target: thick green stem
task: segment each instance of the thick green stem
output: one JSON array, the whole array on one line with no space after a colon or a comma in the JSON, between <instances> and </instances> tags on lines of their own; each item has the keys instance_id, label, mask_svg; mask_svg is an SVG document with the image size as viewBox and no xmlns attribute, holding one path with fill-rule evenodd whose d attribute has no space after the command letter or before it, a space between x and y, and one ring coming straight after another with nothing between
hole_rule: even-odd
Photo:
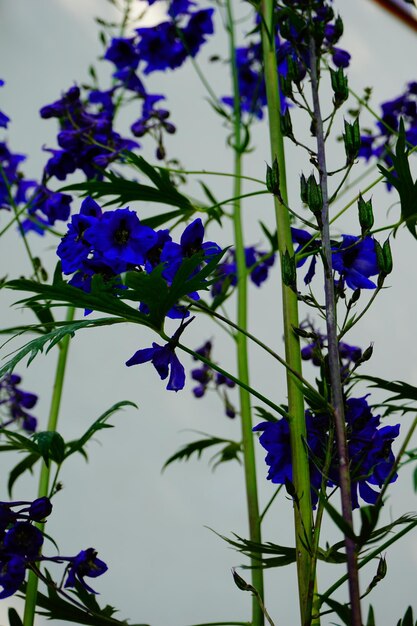
<instances>
[{"instance_id":1,"label":"thick green stem","mask_svg":"<svg viewBox=\"0 0 417 626\"><path fill-rule=\"evenodd\" d=\"M309 469L307 451L305 446L306 432L303 395L295 377L287 370L288 405L291 418L290 429L293 475L293 481L299 505L294 507L296 548L297 552L297 568L301 621L302 625L310 623L310 616L306 615L306 611L311 565L310 547L311 543L312 516ZM273 25L273 16L274 4L273 0L261 0L263 58L268 106L269 127L272 162L277 159L280 176L280 193L285 204L288 205L284 148L280 124L280 104L277 66ZM292 329L299 326L297 294L282 283L282 291L285 346L285 359L292 369L302 373L299 339ZM293 256L293 246L290 227L289 212L279 200L275 197L275 207L279 250L281 257L287 252Z\"/></svg>"},{"instance_id":2,"label":"thick green stem","mask_svg":"<svg viewBox=\"0 0 417 626\"><path fill-rule=\"evenodd\" d=\"M59 353L52 395L47 428L48 431L56 431L60 406L69 346L70 336L66 335L59 344ZM34 622L38 585L38 578L34 572L30 570L27 583L23 624L25 626L33 626ZM38 497L49 496L50 465L43 463L40 476L38 491ZM66 321L71 322L74 317L75 309L71 306L68 310ZM40 530L43 530L43 523L36 524Z\"/></svg>"},{"instance_id":3,"label":"thick green stem","mask_svg":"<svg viewBox=\"0 0 417 626\"><path fill-rule=\"evenodd\" d=\"M233 139L235 156L234 160L233 219L235 253L237 272L237 323L240 328L247 330L247 293L248 275L246 265L241 209L242 144L241 108L236 59L236 50L234 32L234 23L231 5L231 0L226 3L227 15L227 25L229 37L234 99L234 118ZM247 504L250 540L261 544L261 530L257 488L254 442L250 395L246 389L239 387L240 408ZM254 595L252 601L252 626L262 626L264 622L262 606L264 592L263 587L263 570L256 567L257 562L251 558L252 572L252 585L256 590L258 598ZM249 372L247 338L243 333L236 333L238 378L249 386Z\"/></svg>"}]
</instances>

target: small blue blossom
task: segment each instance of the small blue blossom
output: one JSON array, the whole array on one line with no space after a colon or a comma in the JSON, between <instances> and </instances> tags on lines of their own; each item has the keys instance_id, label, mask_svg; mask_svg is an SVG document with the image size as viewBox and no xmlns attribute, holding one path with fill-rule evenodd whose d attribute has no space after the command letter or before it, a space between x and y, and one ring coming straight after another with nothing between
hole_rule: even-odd
<instances>
[{"instance_id":1,"label":"small blue blossom","mask_svg":"<svg viewBox=\"0 0 417 626\"><path fill-rule=\"evenodd\" d=\"M208 365L204 363L200 363L200 367L191 370L191 378L198 383L192 390L195 398L200 398L204 396L207 391L211 388L222 395L226 415L231 418L235 418L236 412L227 395L223 387L233 388L236 384L224 375L215 371ZM196 353L211 361L212 341L206 341L202 346L195 350ZM193 357L194 360L198 360L197 357Z\"/></svg>"},{"instance_id":2,"label":"small blue blossom","mask_svg":"<svg viewBox=\"0 0 417 626\"><path fill-rule=\"evenodd\" d=\"M178 391L184 388L185 382L185 370L175 353L175 343L169 342L163 346L153 342L152 347L139 350L126 362L127 367L151 361L160 376L161 380L165 380L169 374L169 378L166 390Z\"/></svg>"},{"instance_id":3,"label":"small blue blossom","mask_svg":"<svg viewBox=\"0 0 417 626\"><path fill-rule=\"evenodd\" d=\"M333 248L332 261L333 269L340 274L340 280L353 290L358 289L376 289L376 284L368 278L379 274L379 270L375 248L375 243L373 238L368 236L362 239L351 235L343 235L343 242L337 247Z\"/></svg>"},{"instance_id":4,"label":"small blue blossom","mask_svg":"<svg viewBox=\"0 0 417 626\"><path fill-rule=\"evenodd\" d=\"M0 404L3 420L1 424L3 428L15 423L19 424L23 429L30 433L35 432L37 425L37 418L28 413L28 409L32 409L37 402L38 398L35 394L23 391L19 386L21 382L21 377L16 374L6 374L0 381Z\"/></svg>"},{"instance_id":5,"label":"small blue blossom","mask_svg":"<svg viewBox=\"0 0 417 626\"><path fill-rule=\"evenodd\" d=\"M105 573L108 568L105 562L97 557L97 552L92 548L88 548L88 549L80 551L78 555L70 559L65 559L70 561L69 569L67 579L64 586L67 588L75 587L77 581L90 593L97 594L85 581L84 578L87 577L95 578Z\"/></svg>"}]
</instances>

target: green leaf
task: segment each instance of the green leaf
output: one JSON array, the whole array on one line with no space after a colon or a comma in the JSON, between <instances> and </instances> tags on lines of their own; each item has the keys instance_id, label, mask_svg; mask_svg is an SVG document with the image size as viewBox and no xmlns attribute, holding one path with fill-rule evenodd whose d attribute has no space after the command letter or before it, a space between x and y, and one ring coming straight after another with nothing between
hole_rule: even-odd
<instances>
[{"instance_id":1,"label":"green leaf","mask_svg":"<svg viewBox=\"0 0 417 626\"><path fill-rule=\"evenodd\" d=\"M407 609L405 614L403 618L399 621L398 626L415 626L414 624L413 611L411 606L410 605Z\"/></svg>"},{"instance_id":2,"label":"green leaf","mask_svg":"<svg viewBox=\"0 0 417 626\"><path fill-rule=\"evenodd\" d=\"M372 605L370 605L369 608L368 615L367 619L366 626L376 626L375 623L374 613Z\"/></svg>"},{"instance_id":3,"label":"green leaf","mask_svg":"<svg viewBox=\"0 0 417 626\"><path fill-rule=\"evenodd\" d=\"M47 352L56 344L60 342L65 336L69 335L73 337L76 331L84 328L115 324L120 323L125 320L118 318L100 318L96 319L91 319L74 322L56 322L57 328L43 335L28 342L20 349L16 351L14 356L5 363L0 369L0 378L8 372L12 371L19 362L29 355L28 364L40 353L42 353L45 347ZM32 327L28 326L26 331L31 331ZM18 334L23 334L23 330Z\"/></svg>"},{"instance_id":4,"label":"green leaf","mask_svg":"<svg viewBox=\"0 0 417 626\"><path fill-rule=\"evenodd\" d=\"M389 183L396 188L400 196L401 212L401 218L414 238L417 238L416 226L417 222L417 180L413 181L408 160L409 151L406 148L406 138L403 118L400 123L395 155L390 151L388 151L393 164L393 171L390 171L381 165L377 165L379 169Z\"/></svg>"},{"instance_id":5,"label":"green leaf","mask_svg":"<svg viewBox=\"0 0 417 626\"><path fill-rule=\"evenodd\" d=\"M201 458L203 451L210 447L225 443L230 444L234 444L236 443L229 440L215 437L206 436L206 438L195 441L185 445L173 455L169 457L163 466L162 471L164 471L168 466L174 462L183 460L188 461L194 453L198 459Z\"/></svg>"},{"instance_id":6,"label":"green leaf","mask_svg":"<svg viewBox=\"0 0 417 626\"><path fill-rule=\"evenodd\" d=\"M251 558L260 562L260 567L266 568L286 566L296 561L296 552L295 548L283 546L269 542L263 543L259 543L244 539L233 533L237 540L231 539L214 531L213 532L218 536L243 554ZM268 558L263 555L278 555L273 558ZM249 570L251 566L241 566Z\"/></svg>"},{"instance_id":7,"label":"green leaf","mask_svg":"<svg viewBox=\"0 0 417 626\"><path fill-rule=\"evenodd\" d=\"M61 435L55 431L44 431L33 434L33 439L37 445L40 453L48 467L51 460L55 462L59 465L62 463L65 457L65 442Z\"/></svg>"},{"instance_id":8,"label":"green leaf","mask_svg":"<svg viewBox=\"0 0 417 626\"><path fill-rule=\"evenodd\" d=\"M257 415L262 419L266 421L274 422L278 421L276 417L262 407L258 406L257 405L254 409Z\"/></svg>"},{"instance_id":9,"label":"green leaf","mask_svg":"<svg viewBox=\"0 0 417 626\"><path fill-rule=\"evenodd\" d=\"M75 598L79 602L80 606L75 605L60 595L48 572L45 575L49 583L47 587L48 596L38 590L36 604L41 609L36 612L50 620L59 620L81 624L88 626L149 626L145 624L131 624L124 620L118 620L111 616L117 611L112 607L108 605L101 609L94 595L95 594L88 594L79 583L76 583L76 589L71 591ZM26 590L27 585L23 584L21 589ZM80 607L84 606L85 610Z\"/></svg>"},{"instance_id":10,"label":"green leaf","mask_svg":"<svg viewBox=\"0 0 417 626\"><path fill-rule=\"evenodd\" d=\"M9 497L12 497L12 490L15 482L24 472L29 471L32 473L32 468L34 464L38 461L41 455L37 453L33 453L24 458L24 459L13 468L9 474L8 487L8 491Z\"/></svg>"},{"instance_id":11,"label":"green leaf","mask_svg":"<svg viewBox=\"0 0 417 626\"><path fill-rule=\"evenodd\" d=\"M388 398L386 402L390 402L400 400L410 400L417 401L417 387L401 381L388 381L381 378L370 376L363 375L354 377L363 380L367 380L373 384L369 385L395 394Z\"/></svg>"},{"instance_id":12,"label":"green leaf","mask_svg":"<svg viewBox=\"0 0 417 626\"><path fill-rule=\"evenodd\" d=\"M9 625L12 626L23 626L23 623L19 615L15 609L13 608L9 608L8 611Z\"/></svg>"},{"instance_id":13,"label":"green leaf","mask_svg":"<svg viewBox=\"0 0 417 626\"><path fill-rule=\"evenodd\" d=\"M121 401L116 403L98 418L93 423L80 438L66 443L64 459L68 457L75 452L79 452L87 458L84 448L86 444L97 431L107 428L112 428L113 426L105 423L114 413L127 406L138 408L136 404L130 401Z\"/></svg>"},{"instance_id":14,"label":"green leaf","mask_svg":"<svg viewBox=\"0 0 417 626\"><path fill-rule=\"evenodd\" d=\"M342 604L332 599L328 598L324 598L324 600L343 622L346 626L350 626L352 622L351 611L347 604Z\"/></svg>"}]
</instances>

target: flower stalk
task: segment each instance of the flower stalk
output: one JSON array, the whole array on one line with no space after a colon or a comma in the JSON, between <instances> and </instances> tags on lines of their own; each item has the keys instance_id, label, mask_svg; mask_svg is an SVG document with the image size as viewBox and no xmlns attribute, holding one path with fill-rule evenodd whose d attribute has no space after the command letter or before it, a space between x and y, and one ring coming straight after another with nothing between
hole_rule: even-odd
<instances>
[{"instance_id":1,"label":"flower stalk","mask_svg":"<svg viewBox=\"0 0 417 626\"><path fill-rule=\"evenodd\" d=\"M59 351L52 396L47 428L48 431L56 431L61 403L63 386L68 355L70 335L66 335L58 345ZM33 626L36 606L38 585L38 577L32 570L29 573L26 591L23 626ZM43 463L40 476L38 490L38 498L46 496L49 496L50 467ZM74 319L75 307L69 307L67 314L66 321L70 322ZM38 523L37 526L42 532L44 527L44 523Z\"/></svg>"},{"instance_id":2,"label":"flower stalk","mask_svg":"<svg viewBox=\"0 0 417 626\"><path fill-rule=\"evenodd\" d=\"M237 325L246 331L248 324L247 308L248 298L247 290L248 284L248 277L246 265L240 198L242 194L242 158L244 149L242 145L241 107L236 56L236 48L234 30L234 23L231 0L227 0L226 6L227 16L227 29L229 37L233 91L233 121L234 172L233 195L235 199L233 205L233 219L234 239L237 273ZM252 416L250 393L240 385L239 392L240 410L248 518L249 524L249 533L251 541L261 544L261 524L258 499ZM257 562L251 558L252 572L252 585L256 592L252 599L252 626L262 626L264 622L263 604L264 590L262 568L256 567ZM237 361L238 377L245 385L249 385L248 341L246 335L238 332L235 336L237 351Z\"/></svg>"},{"instance_id":3,"label":"flower stalk","mask_svg":"<svg viewBox=\"0 0 417 626\"><path fill-rule=\"evenodd\" d=\"M312 511L310 491L310 478L307 451L305 446L306 432L303 395L297 380L291 372L287 369L288 408L291 419L289 424L290 428L293 480L298 505L294 507L295 533L300 612L302 625L310 623L310 616L306 614L311 569ZM273 25L274 0L261 0L260 7L262 23L262 38L264 69L268 109L269 129L272 163L276 159L278 163L280 183L280 198L274 196L278 239L278 246L281 259L286 255L293 256L293 245L291 235L289 213L286 207L288 203L284 147L281 127L280 102L277 65ZM299 337L295 334L293 329L299 326L297 294L282 282L283 319L285 343L285 360L291 368L301 374L302 369Z\"/></svg>"},{"instance_id":4,"label":"flower stalk","mask_svg":"<svg viewBox=\"0 0 417 626\"><path fill-rule=\"evenodd\" d=\"M322 239L324 266L324 281L326 312L326 323L328 346L329 371L337 450L339 462L339 468L342 514L346 522L353 528L353 523L348 449L345 426L344 403L340 369L339 344L337 333L337 315L332 266L332 254L330 238L329 217L329 199L324 130L319 97L319 67L314 38L310 34L310 67L311 85L317 148L317 159L323 205L322 205L320 229ZM362 626L357 555L355 541L345 535L345 542L347 561L349 592L351 607L352 626Z\"/></svg>"}]
</instances>

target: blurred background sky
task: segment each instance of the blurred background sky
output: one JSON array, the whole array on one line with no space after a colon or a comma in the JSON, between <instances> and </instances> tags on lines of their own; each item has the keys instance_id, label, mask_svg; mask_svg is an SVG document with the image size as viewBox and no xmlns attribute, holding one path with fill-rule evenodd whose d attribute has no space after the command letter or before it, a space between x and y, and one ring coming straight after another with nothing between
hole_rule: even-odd
<instances>
[{"instance_id":1,"label":"blurred background sky","mask_svg":"<svg viewBox=\"0 0 417 626\"><path fill-rule=\"evenodd\" d=\"M58 541L62 554L72 554L93 545L110 570L95 583L101 600L120 609L119 617L159 626L184 626L215 621L250 619L250 597L234 587L229 569L244 561L210 530L247 537L242 468L234 462L211 472L206 459L173 466L160 473L165 460L185 443L199 437L192 430L239 440L239 423L225 417L220 401L212 394L203 400L193 399L190 380L182 393L167 392L151 364L126 369L124 363L138 348L148 346L155 337L144 329L118 326L81 332L72 340L59 429L66 439L78 436L114 402L126 399L136 402L140 410L127 409L113 418L114 429L100 433L89 446L90 464L74 456L62 470L63 490L54 500L54 512L46 530ZM29 155L24 168L27 177L39 178L47 156L42 146L55 147L56 124L39 118L40 107L57 99L70 85L88 80L87 67L102 54L93 17L115 18L115 9L107 0L1 0L0 5L0 76L7 84L0 90L0 108L13 120L5 135L12 150ZM408 81L416 80L417 36L410 28L391 17L375 2L362 0L334 1L346 24L341 46L351 52L350 85L359 95L366 86L373 86L372 106L379 112L379 102L399 96ZM363 373L417 384L415 318L417 307L416 242L402 229L393 242L395 269L372 311L347 338L349 343L364 347L374 341L374 357ZM188 169L231 171L233 154L226 147L226 131L205 100L205 93L190 63L174 73L156 73L147 80L149 91L165 93L178 133L167 141L168 156L177 158ZM387 554L388 576L370 596L379 626L395 624L416 596L417 536L409 535ZM275 288L278 276L276 267L263 289L251 287L250 327L263 341L283 352L279 296ZM267 572L267 608L277 625L297 623L295 567ZM37 358L29 369L20 366L24 389L40 394L36 414L45 428L57 354L53 352ZM257 349L251 349L252 385L279 403L285 401L284 371ZM197 348L208 338L214 338L213 358L235 373L233 345L212 323L203 320L192 323L186 337L189 347ZM199 60L215 92L221 96L230 94L230 81L225 64L206 62L211 55L227 56L226 39L220 33L203 49ZM276 501L265 523L264 541L292 545L292 505L283 497ZM0 245L0 274L13 278L31 272L16 232L10 230ZM258 224L259 218L274 229L272 204L268 196L249 200L245 205L246 245L264 243ZM386 522L417 508L409 468L393 487L383 515ZM253 151L245 165L246 174L264 179L269 153L265 123L257 123L253 130ZM371 191L378 225L395 221L398 215L395 196L380 186ZM290 145L287 154L290 198L297 199L300 173L310 174L310 167ZM17 294L1 293L1 327L33 321L18 308L9 309ZM55 241L31 235L31 243L51 270L55 263ZM264 507L275 489L265 479L264 451L258 447L260 496ZM205 179L219 200L233 196L230 180L209 177ZM15 494L18 499L31 499L37 488L37 475L18 482ZM343 568L328 565L320 570L319 584L322 590L343 573ZM355 209L336 224L334 233L358 232ZM230 244L230 229L212 230L209 237L224 245ZM1 499L6 500L7 470L12 459L2 459ZM0 602L0 624L7 624L7 607L20 605L15 599ZM97 64L104 89L111 73L110 63ZM376 570L376 563L361 572L362 588L369 584ZM139 114L130 110L120 124L124 132ZM154 163L154 147L144 141L143 156ZM339 162L340 146L335 141L329 158ZM198 183L190 181L189 193L202 197ZM151 213L155 208L136 206L139 216ZM236 1L236 11L246 15L249 7ZM359 191L358 184L343 199L343 203ZM338 539L333 527L328 528L329 541ZM335 127L341 133L343 120L340 114ZM188 357L181 357L188 371L192 365ZM373 124L371 116L364 115L361 123ZM15 344L8 344L2 351L6 355ZM251 27L243 21L242 33Z\"/></svg>"}]
</instances>

